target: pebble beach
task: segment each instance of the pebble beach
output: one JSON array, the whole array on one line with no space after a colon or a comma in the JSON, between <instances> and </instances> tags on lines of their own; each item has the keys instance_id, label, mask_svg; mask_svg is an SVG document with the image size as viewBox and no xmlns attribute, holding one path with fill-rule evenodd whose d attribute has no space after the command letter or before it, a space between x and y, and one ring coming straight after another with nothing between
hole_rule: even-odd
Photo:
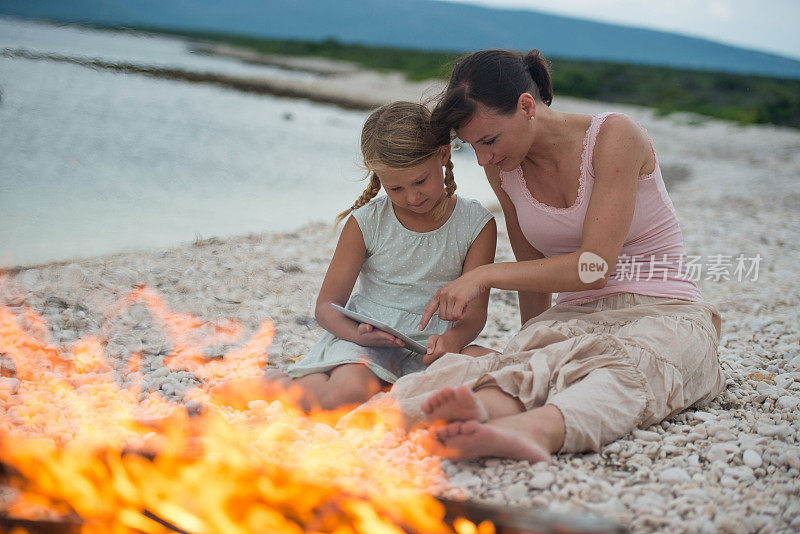
<instances>
[{"instance_id":1,"label":"pebble beach","mask_svg":"<svg viewBox=\"0 0 800 534\"><path fill-rule=\"evenodd\" d=\"M463 463L443 462L443 476L433 491L440 495L561 512L595 514L618 522L633 531L690 532L795 532L800 530L800 266L800 131L769 126L744 126L685 113L660 116L645 108L555 97L554 109L577 113L626 112L640 122L652 137L683 232L688 257L698 258L698 283L705 299L718 306L723 319L719 358L727 376L727 389L712 403L686 411L656 426L637 430L596 453L555 456L551 465L493 459ZM173 248L8 270L0 274L0 305L16 313L29 307L45 319L51 344L66 347L85 337L102 338L107 358L122 380L130 353L141 353L145 387L175 402L184 402L183 392L197 384L197 378L186 372L164 372L163 359L171 350L169 337L143 306L131 305L120 311L119 302L134 289L144 285L158 293L172 310L208 321L235 320L254 333L266 318L274 322L276 333L268 352L268 366L282 368L305 354L322 333L313 316L315 298L336 244L337 233L331 221L306 225L291 232L246 235L225 239L209 238ZM476 342L500 350L520 326L514 292L492 291L486 327ZM496 261L514 260L497 206L487 206L495 212L500 230ZM12 394L18 386L12 366L0 355L3 373L0 388ZM420 99L420 85L411 83L408 92L392 91L392 98ZM208 351L208 358L219 357L231 347L219 346ZM363 76L352 92L371 92ZM395 89L403 83L392 78Z\"/></svg>"}]
</instances>

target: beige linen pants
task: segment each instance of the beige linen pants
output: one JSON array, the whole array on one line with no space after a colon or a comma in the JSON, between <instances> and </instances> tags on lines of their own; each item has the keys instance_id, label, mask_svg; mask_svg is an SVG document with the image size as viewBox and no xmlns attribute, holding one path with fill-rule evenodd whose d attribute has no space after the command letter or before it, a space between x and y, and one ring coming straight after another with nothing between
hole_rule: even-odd
<instances>
[{"instance_id":1,"label":"beige linen pants","mask_svg":"<svg viewBox=\"0 0 800 534\"><path fill-rule=\"evenodd\" d=\"M566 435L561 452L595 451L638 427L648 427L695 404L705 403L716 397L725 388L725 378L719 364L717 352L718 334L714 324L720 317L711 304L632 294L617 294L578 306L557 305L527 322L502 353L475 358L459 354L446 354L424 371L403 377L395 383L388 397L398 403L405 416L412 421L422 419L421 402L443 386L468 385L474 390L493 386L518 399L528 410L548 404L555 405L565 417Z\"/></svg>"}]
</instances>

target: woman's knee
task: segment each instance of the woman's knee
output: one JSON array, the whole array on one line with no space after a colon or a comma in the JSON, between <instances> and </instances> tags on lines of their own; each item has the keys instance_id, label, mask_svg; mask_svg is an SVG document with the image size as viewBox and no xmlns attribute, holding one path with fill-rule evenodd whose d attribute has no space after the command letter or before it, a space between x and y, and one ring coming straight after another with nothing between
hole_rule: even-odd
<instances>
[{"instance_id":1,"label":"woman's knee","mask_svg":"<svg viewBox=\"0 0 800 534\"><path fill-rule=\"evenodd\" d=\"M484 356L488 354L499 354L499 351L494 350L489 348L478 345L467 345L460 353L470 356L477 357Z\"/></svg>"}]
</instances>

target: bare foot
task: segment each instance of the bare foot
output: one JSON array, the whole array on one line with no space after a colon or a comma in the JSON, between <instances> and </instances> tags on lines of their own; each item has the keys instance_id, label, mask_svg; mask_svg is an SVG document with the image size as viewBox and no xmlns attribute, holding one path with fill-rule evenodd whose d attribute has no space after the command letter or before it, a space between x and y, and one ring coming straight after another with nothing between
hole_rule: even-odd
<instances>
[{"instance_id":1,"label":"bare foot","mask_svg":"<svg viewBox=\"0 0 800 534\"><path fill-rule=\"evenodd\" d=\"M485 422L489 419L485 408L471 389L466 386L462 385L455 388L445 387L431 395L427 400L422 403L421 408L425 415L428 422L446 421L444 422L475 420L479 422Z\"/></svg>"},{"instance_id":2,"label":"bare foot","mask_svg":"<svg viewBox=\"0 0 800 534\"><path fill-rule=\"evenodd\" d=\"M539 443L537 439L518 431L472 420L463 422L453 422L436 430L436 437L444 446L444 450L438 452L443 456L456 461L470 460L485 457L496 457L533 462L551 462L551 457L543 443Z\"/></svg>"}]
</instances>

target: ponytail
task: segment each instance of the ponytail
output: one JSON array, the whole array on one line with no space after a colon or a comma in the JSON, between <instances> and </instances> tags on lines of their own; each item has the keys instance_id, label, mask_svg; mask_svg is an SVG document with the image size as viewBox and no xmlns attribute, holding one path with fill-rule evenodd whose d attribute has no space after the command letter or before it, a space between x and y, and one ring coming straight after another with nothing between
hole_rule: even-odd
<instances>
[{"instance_id":1,"label":"ponytail","mask_svg":"<svg viewBox=\"0 0 800 534\"><path fill-rule=\"evenodd\" d=\"M535 100L549 106L553 98L553 87L550 72L550 64L539 50L532 50L525 54L504 50L483 50L466 55L460 59L454 68L447 86L431 114L431 129L439 143L452 139L454 131L460 128L470 120L480 104L503 114L513 113L517 106L520 95L527 92L533 96Z\"/></svg>"},{"instance_id":2,"label":"ponytail","mask_svg":"<svg viewBox=\"0 0 800 534\"><path fill-rule=\"evenodd\" d=\"M553 95L553 89L551 76L550 72L551 64L542 54L540 50L535 49L530 51L522 58L530 75L538 90L538 95L542 102L548 106L552 103Z\"/></svg>"}]
</instances>

